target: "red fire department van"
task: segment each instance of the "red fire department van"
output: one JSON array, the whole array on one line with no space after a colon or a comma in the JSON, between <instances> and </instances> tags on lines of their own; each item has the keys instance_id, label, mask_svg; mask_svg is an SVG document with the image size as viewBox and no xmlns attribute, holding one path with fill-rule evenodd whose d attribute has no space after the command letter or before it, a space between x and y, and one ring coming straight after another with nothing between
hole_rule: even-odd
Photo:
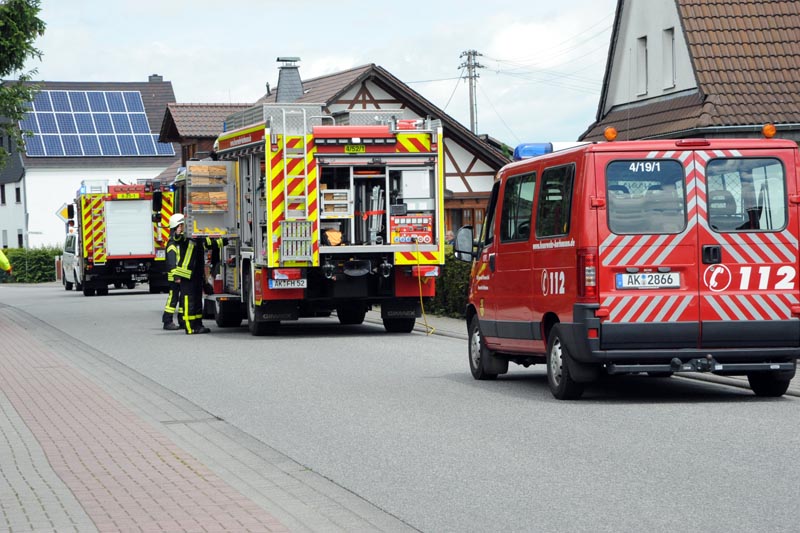
<instances>
[{"instance_id":1,"label":"red fire department van","mask_svg":"<svg viewBox=\"0 0 800 533\"><path fill-rule=\"evenodd\" d=\"M469 364L475 379L492 379L508 371L508 361L524 365L545 363L551 392L557 399L575 399L601 374L645 373L655 376L669 376L676 372L708 372L720 375L746 375L755 395L782 396L794 375L800 347L800 296L798 287L799 159L797 143L774 139L683 139L589 144L508 164L498 172L483 227L475 242L472 227L461 228L456 237L456 256L473 263L466 319L469 333Z\"/></svg>"}]
</instances>

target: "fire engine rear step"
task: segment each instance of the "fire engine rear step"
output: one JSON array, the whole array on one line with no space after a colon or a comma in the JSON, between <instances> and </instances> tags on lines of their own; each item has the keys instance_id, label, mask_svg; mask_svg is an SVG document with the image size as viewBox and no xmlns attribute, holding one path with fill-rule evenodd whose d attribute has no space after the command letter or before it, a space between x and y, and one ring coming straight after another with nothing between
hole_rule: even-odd
<instances>
[{"instance_id":1,"label":"fire engine rear step","mask_svg":"<svg viewBox=\"0 0 800 533\"><path fill-rule=\"evenodd\" d=\"M622 374L646 372L704 372L731 374L767 371L790 371L795 369L795 364L791 362L784 362L776 363L772 362L760 363L719 363L712 356L692 359L684 363L678 358L673 358L670 363L662 364L632 364L628 365L612 363L606 366L608 374Z\"/></svg>"}]
</instances>

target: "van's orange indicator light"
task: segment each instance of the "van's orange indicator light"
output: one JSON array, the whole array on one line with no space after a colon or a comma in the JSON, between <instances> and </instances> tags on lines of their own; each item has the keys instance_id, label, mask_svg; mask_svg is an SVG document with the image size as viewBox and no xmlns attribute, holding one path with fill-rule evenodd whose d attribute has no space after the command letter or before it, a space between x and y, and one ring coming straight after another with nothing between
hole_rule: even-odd
<instances>
[{"instance_id":1,"label":"van's orange indicator light","mask_svg":"<svg viewBox=\"0 0 800 533\"><path fill-rule=\"evenodd\" d=\"M596 339L599 338L599 333L598 329L593 328L589 328L591 329L588 329L588 338L592 339Z\"/></svg>"},{"instance_id":2,"label":"van's orange indicator light","mask_svg":"<svg viewBox=\"0 0 800 533\"><path fill-rule=\"evenodd\" d=\"M768 123L762 127L762 134L767 138L772 138L776 135L777 131L776 127L774 124Z\"/></svg>"},{"instance_id":3,"label":"van's orange indicator light","mask_svg":"<svg viewBox=\"0 0 800 533\"><path fill-rule=\"evenodd\" d=\"M607 127L604 131L604 135L605 139L609 142L613 142L617 138L618 134L617 130L615 128L611 127Z\"/></svg>"},{"instance_id":4,"label":"van's orange indicator light","mask_svg":"<svg viewBox=\"0 0 800 533\"><path fill-rule=\"evenodd\" d=\"M601 307L595 310L595 316L598 318L607 318L610 314L610 310L605 307Z\"/></svg>"}]
</instances>

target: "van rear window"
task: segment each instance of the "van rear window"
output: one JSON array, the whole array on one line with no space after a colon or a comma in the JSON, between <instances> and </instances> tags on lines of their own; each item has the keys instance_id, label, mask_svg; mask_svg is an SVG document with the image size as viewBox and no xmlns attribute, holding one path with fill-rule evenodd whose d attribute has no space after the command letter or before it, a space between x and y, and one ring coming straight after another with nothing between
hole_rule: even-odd
<instances>
[{"instance_id":1,"label":"van rear window","mask_svg":"<svg viewBox=\"0 0 800 533\"><path fill-rule=\"evenodd\" d=\"M606 189L608 224L610 231L619 234L646 234L679 233L686 228L686 204L685 183L682 163L677 161L676 160L625 160L611 162L606 169Z\"/></svg>"}]
</instances>

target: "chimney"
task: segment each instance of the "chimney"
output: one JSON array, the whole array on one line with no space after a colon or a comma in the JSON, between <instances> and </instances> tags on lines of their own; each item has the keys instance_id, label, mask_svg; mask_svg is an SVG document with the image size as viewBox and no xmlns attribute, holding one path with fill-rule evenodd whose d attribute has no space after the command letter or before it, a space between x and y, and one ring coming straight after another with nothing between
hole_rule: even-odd
<instances>
[{"instance_id":1,"label":"chimney","mask_svg":"<svg viewBox=\"0 0 800 533\"><path fill-rule=\"evenodd\" d=\"M150 74L148 81L152 83L158 83L163 82L163 77L160 75L156 74L152 74L151 76Z\"/></svg>"},{"instance_id":2,"label":"chimney","mask_svg":"<svg viewBox=\"0 0 800 533\"><path fill-rule=\"evenodd\" d=\"M277 61L283 63L279 68L279 77L276 92L276 103L291 103L295 101L303 95L302 81L299 74L299 68L297 63L301 59L298 57L278 57Z\"/></svg>"}]
</instances>

